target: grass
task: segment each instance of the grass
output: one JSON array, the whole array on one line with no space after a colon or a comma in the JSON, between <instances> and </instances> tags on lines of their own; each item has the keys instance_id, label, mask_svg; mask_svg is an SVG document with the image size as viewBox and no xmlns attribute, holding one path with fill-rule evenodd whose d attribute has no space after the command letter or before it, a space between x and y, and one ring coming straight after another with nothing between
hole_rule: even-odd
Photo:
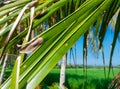
<instances>
[{"instance_id":1,"label":"grass","mask_svg":"<svg viewBox=\"0 0 120 89\"><path fill-rule=\"evenodd\" d=\"M86 77L83 72L83 69L81 68L75 69L69 68L71 69L67 69L66 72L66 87L69 89L107 89L108 85L112 79L114 77L112 73L110 74L110 78L106 78L106 80L104 76L104 72L103 68L88 68L87 73L87 80ZM49 87L51 89L52 89L51 86L53 87L59 84L59 77L60 69L53 69L44 80L42 83L42 87L45 89L47 89ZM120 73L120 69L118 68L114 68L114 72L115 76L119 71ZM108 68L106 72L108 73ZM55 89L57 88L52 88Z\"/></svg>"},{"instance_id":2,"label":"grass","mask_svg":"<svg viewBox=\"0 0 120 89\"><path fill-rule=\"evenodd\" d=\"M11 69L13 68L6 68L3 80L4 82L10 75L12 70ZM0 65L0 75L1 73L2 67Z\"/></svg>"},{"instance_id":3,"label":"grass","mask_svg":"<svg viewBox=\"0 0 120 89\"><path fill-rule=\"evenodd\" d=\"M66 84L65 84L68 89L107 89L108 85L111 81L113 77L114 77L112 73L110 74L110 78L106 78L106 80L104 76L104 72L103 68L88 68L87 71L87 78L83 72L83 69L81 68L67 68L66 71ZM54 68L46 77L43 81L41 85L42 89L58 89L59 83L60 69L58 68ZM6 80L6 78L10 75L11 69L12 68L8 68L6 71L4 80ZM120 73L120 68L114 68L114 75L116 75L119 71ZM106 72L107 74L108 72L108 68ZM1 67L0 69L1 71Z\"/></svg>"}]
</instances>

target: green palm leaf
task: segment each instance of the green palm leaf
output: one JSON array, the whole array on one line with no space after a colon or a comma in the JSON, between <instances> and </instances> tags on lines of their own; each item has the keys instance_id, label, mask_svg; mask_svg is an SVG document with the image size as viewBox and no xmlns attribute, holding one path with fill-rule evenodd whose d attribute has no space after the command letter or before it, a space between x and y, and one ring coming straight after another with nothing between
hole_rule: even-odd
<instances>
[{"instance_id":1,"label":"green palm leaf","mask_svg":"<svg viewBox=\"0 0 120 89\"><path fill-rule=\"evenodd\" d=\"M38 27L41 23L48 19L55 13L60 10L62 12L58 12L61 14L61 17L63 13L61 8L65 7L68 5L69 6L68 10L66 10L68 16L62 20L51 27L47 30L40 34L35 37L35 39L38 38L42 38L44 41L44 43L39 46L36 51L33 52L32 55L27 58L21 65L21 66L18 64L16 62L15 67L12 74L0 87L2 89L6 89L15 87L18 88L18 87L21 89L25 88L30 89L34 89L45 77L52 69L62 57L75 43L80 37L86 33L91 26L98 20L97 30L98 29L100 25L100 20L96 19L99 17L102 17L103 13L106 17L104 18L107 20L103 21L103 23L107 23L111 19L113 15L112 14L117 11L118 7L117 1L115 3L114 0L88 0L85 2L84 3L85 0L79 0L81 1L75 0L74 0L73 4L75 4L75 7L71 5L73 0L62 0L58 1L54 2L54 1L55 0L48 0L50 1L42 2L43 3L41 6L37 6L40 8L36 8L36 13L38 10L42 10L45 6L46 8L46 9L41 17L42 18L36 19L34 20L32 29L34 29ZM25 30L16 36L11 40L7 46L6 51L16 44L17 44L17 42L23 39L27 33L28 29L27 27L26 30ZM1 36L10 30L13 24L13 23L9 24L4 30L0 31L0 36ZM111 6L113 2L114 2L117 7L113 7L112 10L112 11L105 13L106 10L110 10L110 6ZM22 21L29 17L30 14L28 12L22 19ZM99 35L102 36L102 38L101 40L103 40L104 36L103 34L101 35L101 31ZM0 10L4 10L9 8L8 7L4 8L0 9ZM79 5L80 4L82 5L77 9L77 8ZM2 16L4 15L4 13L9 13L5 11ZM53 5L50 4L53 3L53 2L55 3ZM14 76L16 76L15 78L11 78ZM19 74L19 69L20 69L20 73ZM98 31L97 32L97 34L99 34ZM4 21L2 24L5 23ZM11 7L13 5L12 3ZM18 14L17 11L16 14ZM11 21L13 22L15 20ZM76 8L76 11L73 10L75 10ZM117 33L119 32L114 32ZM72 8L72 12L71 10Z\"/></svg>"}]
</instances>

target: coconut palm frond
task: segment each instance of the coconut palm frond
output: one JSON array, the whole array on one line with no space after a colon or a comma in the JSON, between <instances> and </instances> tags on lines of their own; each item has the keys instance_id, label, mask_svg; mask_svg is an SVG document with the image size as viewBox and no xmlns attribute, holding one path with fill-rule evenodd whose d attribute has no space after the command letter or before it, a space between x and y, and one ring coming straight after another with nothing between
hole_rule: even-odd
<instances>
[{"instance_id":1,"label":"coconut palm frond","mask_svg":"<svg viewBox=\"0 0 120 89\"><path fill-rule=\"evenodd\" d=\"M35 31L38 30L38 29L41 24L43 28L44 23L48 20L52 21L52 24L48 22L49 26L48 27L44 26L43 30L46 30L40 34L39 34L33 39L27 42L27 46L35 46L35 48L30 56L25 59L25 61L21 62L21 66L15 67L13 71L14 72L0 87L2 89L6 89L10 88L12 83L13 84L17 86L14 87L21 89L25 88L28 89L34 89L39 84L58 62L69 49L74 45L76 41L88 31L90 27L94 26L95 22L98 21L98 26L100 25L98 19L98 17L103 16L104 19L101 24L106 23L100 28L106 27L104 28L107 28L110 19L111 19L114 13L117 9L114 6L112 12L110 10L111 6L115 4L116 5L117 0L116 1L112 0L55 0L47 0L43 1L41 0L41 2L38 2L35 9L35 17L30 28L31 29ZM7 52L12 46L17 45L18 41L22 41L20 42L23 43L23 40L27 34L29 29L30 24L29 20L30 12L26 10L26 14L21 18L21 21L25 26L22 32L12 37L12 38L9 42L6 47L5 52ZM16 15L15 19L10 19L7 21L12 20L11 23L6 26L4 30L0 31L0 36L2 36L8 32L9 32L17 16ZM101 44L104 37L105 31L104 33L100 32L100 38ZM87 39L87 35L85 35L85 43L84 48L87 48L87 42L86 44ZM13 75L17 76L13 79L16 81L20 81L18 82L13 82L12 76L15 76ZM39 44L40 40L38 39L42 39L42 44L37 45L37 41ZM14 73L18 73L19 71L19 75L15 75ZM22 7L21 5L19 9L22 9L23 5ZM56 18L60 20L61 21L57 21ZM5 22L0 25L4 26L2 25L8 21ZM65 7L69 6L69 8ZM17 11L16 10L17 15L18 15ZM58 18L56 17L58 14ZM103 29L99 30L102 31ZM29 4L29 0L28 0L28 2ZM6 12L4 13L9 13L7 12Z\"/></svg>"},{"instance_id":2,"label":"coconut palm frond","mask_svg":"<svg viewBox=\"0 0 120 89\"><path fill-rule=\"evenodd\" d=\"M108 8L104 13L103 19L101 27L99 36L100 44L99 48L103 47L102 46L103 41L107 30L108 25L111 19L112 18L119 7L118 4L119 6L118 1L116 1L112 4L111 5L110 7L112 7L112 8Z\"/></svg>"},{"instance_id":3,"label":"coconut palm frond","mask_svg":"<svg viewBox=\"0 0 120 89\"><path fill-rule=\"evenodd\" d=\"M120 18L120 11L119 11L116 23L115 28L114 36L113 41L111 47L110 60L109 64L109 68L108 77L110 74L110 69L112 65L112 58L114 51L117 40L119 34L120 26L119 28Z\"/></svg>"}]
</instances>

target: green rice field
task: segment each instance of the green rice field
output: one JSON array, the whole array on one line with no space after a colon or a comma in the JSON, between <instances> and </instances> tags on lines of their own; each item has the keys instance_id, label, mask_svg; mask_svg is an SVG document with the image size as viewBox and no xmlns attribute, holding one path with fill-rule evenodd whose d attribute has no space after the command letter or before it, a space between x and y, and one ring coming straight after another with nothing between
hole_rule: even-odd
<instances>
[{"instance_id":1,"label":"green rice field","mask_svg":"<svg viewBox=\"0 0 120 89\"><path fill-rule=\"evenodd\" d=\"M119 72L120 72L120 68L115 68L113 69L114 73L114 75L113 75L112 71L109 78L107 77L106 79L104 73L104 69L102 68L88 68L87 71L87 78L83 72L83 69L81 68L70 68L66 70L66 82L65 84L66 88L71 89L108 89L108 85L114 76L115 75ZM44 80L41 85L43 89L57 89L59 84L60 69L55 68L55 69L52 70ZM108 67L106 70L106 77L108 74Z\"/></svg>"},{"instance_id":2,"label":"green rice field","mask_svg":"<svg viewBox=\"0 0 120 89\"><path fill-rule=\"evenodd\" d=\"M88 68L87 70L87 78L85 73L83 73L83 68L67 68L66 71L66 81L65 83L66 89L108 89L108 85L111 81L114 76L119 72L120 72L120 68L113 68L114 74L113 76L112 70L109 78L107 77L105 78L104 71L104 69L100 67L100 68L95 67L93 68ZM42 88L43 89L59 89L59 84L60 72L60 68L54 68L46 77L42 82L40 85ZM6 70L4 81L5 79L6 81L6 79L10 74L11 70L9 69ZM109 76L108 75L108 68L106 68L106 76Z\"/></svg>"}]
</instances>

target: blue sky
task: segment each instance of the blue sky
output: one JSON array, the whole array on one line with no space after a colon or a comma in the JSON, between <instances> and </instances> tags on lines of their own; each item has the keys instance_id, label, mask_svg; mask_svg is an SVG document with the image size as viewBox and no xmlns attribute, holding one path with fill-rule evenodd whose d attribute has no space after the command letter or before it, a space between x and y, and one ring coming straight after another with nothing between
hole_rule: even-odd
<instances>
[{"instance_id":1,"label":"blue sky","mask_svg":"<svg viewBox=\"0 0 120 89\"><path fill-rule=\"evenodd\" d=\"M107 66L109 65L110 53L110 46L113 40L114 32L114 31L112 26L109 26L107 32L103 43L104 47L105 62ZM102 67L103 63L101 50L100 52L99 50L98 57L97 57L95 52L90 49L88 49L88 65L101 65ZM77 52L76 56L77 58L76 57L77 61L76 59L76 64L83 64L83 53L82 55L83 49L83 37L81 37L76 43L76 52L77 50L76 54ZM120 42L118 39L117 42L114 52L113 57L113 61L112 62L114 66L119 65L120 65L120 61L119 63L120 59L120 46L119 48L120 44ZM68 53L68 65L69 63L70 58L69 55L71 53ZM72 65L74 63L72 59L71 61Z\"/></svg>"}]
</instances>

